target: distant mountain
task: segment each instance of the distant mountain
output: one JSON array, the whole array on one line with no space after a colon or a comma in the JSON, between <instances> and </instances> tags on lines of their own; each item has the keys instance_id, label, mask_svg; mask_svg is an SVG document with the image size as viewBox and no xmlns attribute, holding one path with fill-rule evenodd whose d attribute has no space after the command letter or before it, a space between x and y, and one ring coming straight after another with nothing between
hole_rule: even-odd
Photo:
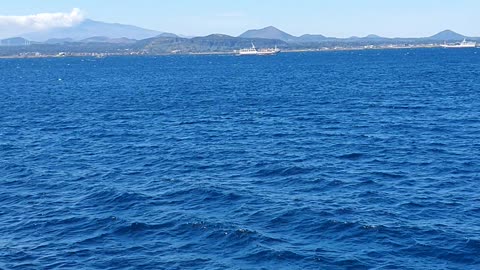
<instances>
[{"instance_id":1,"label":"distant mountain","mask_svg":"<svg viewBox=\"0 0 480 270\"><path fill-rule=\"evenodd\" d=\"M276 28L272 26L270 26L265 28L256 30L249 30L239 36L241 38L256 38L271 39L275 39L284 41L289 42L294 41L298 38Z\"/></svg>"},{"instance_id":2,"label":"distant mountain","mask_svg":"<svg viewBox=\"0 0 480 270\"><path fill-rule=\"evenodd\" d=\"M131 43L131 40L140 40L152 38L188 38L172 33L167 33L141 28L136 26L114 23L107 23L88 19L76 25L71 27L56 28L45 31L41 31L22 35L25 39L37 42L44 42L48 44L63 44L71 42L77 42L90 43L94 42L111 43ZM306 45L312 43L334 43L332 42L361 44L366 43L407 42L423 41L427 40L434 41L459 41L466 37L450 30L443 31L431 37L419 38L401 38L391 39L372 34L365 37L335 38L322 35L305 34L299 37L292 35L272 26L269 26L261 29L247 30L237 38L250 39L259 39L280 40L289 43L303 44ZM479 38L469 38L475 40Z\"/></svg>"},{"instance_id":3,"label":"distant mountain","mask_svg":"<svg viewBox=\"0 0 480 270\"><path fill-rule=\"evenodd\" d=\"M78 41L78 42L83 43L102 43L121 44L133 44L137 42L137 40L125 38L111 38L103 36L98 36L100 37L92 37Z\"/></svg>"},{"instance_id":4,"label":"distant mountain","mask_svg":"<svg viewBox=\"0 0 480 270\"><path fill-rule=\"evenodd\" d=\"M13 37L15 38L11 38L0 40L0 45L3 46L26 46L31 44L31 41L21 37Z\"/></svg>"},{"instance_id":5,"label":"distant mountain","mask_svg":"<svg viewBox=\"0 0 480 270\"><path fill-rule=\"evenodd\" d=\"M157 37L179 37L179 36L173 33L162 33L156 36Z\"/></svg>"},{"instance_id":6,"label":"distant mountain","mask_svg":"<svg viewBox=\"0 0 480 270\"><path fill-rule=\"evenodd\" d=\"M466 37L462 35L451 30L445 30L441 32L428 38L428 39L432 40L449 41L458 41L462 40Z\"/></svg>"},{"instance_id":7,"label":"distant mountain","mask_svg":"<svg viewBox=\"0 0 480 270\"><path fill-rule=\"evenodd\" d=\"M322 35L316 35L306 34L297 38L296 41L301 42L321 42L326 40L330 38L328 38Z\"/></svg>"},{"instance_id":8,"label":"distant mountain","mask_svg":"<svg viewBox=\"0 0 480 270\"><path fill-rule=\"evenodd\" d=\"M213 34L205 37L184 38L178 37L160 37L148 39L137 42L137 46L142 47L144 52L151 54L168 54L173 52L176 53L191 53L214 52L232 52L239 49L251 47L251 42L253 42L257 48L272 48L276 46L280 48L284 48L288 47L288 43L280 40L259 38L242 38L219 34Z\"/></svg>"},{"instance_id":9,"label":"distant mountain","mask_svg":"<svg viewBox=\"0 0 480 270\"><path fill-rule=\"evenodd\" d=\"M26 39L38 41L45 41L53 39L72 39L77 41L80 40L100 36L110 38L122 38L135 39L139 40L157 36L163 33L162 32L141 28L136 26L113 23L108 23L90 20L85 20L79 24L71 27L56 28L45 31L41 31L22 35Z\"/></svg>"},{"instance_id":10,"label":"distant mountain","mask_svg":"<svg viewBox=\"0 0 480 270\"><path fill-rule=\"evenodd\" d=\"M51 38L53 39L49 39L44 42L46 44L63 44L71 42L74 42L74 40L70 38L61 38L63 39Z\"/></svg>"},{"instance_id":11,"label":"distant mountain","mask_svg":"<svg viewBox=\"0 0 480 270\"><path fill-rule=\"evenodd\" d=\"M364 39L377 40L388 39L377 35L371 34L369 36L368 34L365 38L364 36Z\"/></svg>"},{"instance_id":12,"label":"distant mountain","mask_svg":"<svg viewBox=\"0 0 480 270\"><path fill-rule=\"evenodd\" d=\"M316 50L324 48L367 48L371 46L378 48L385 48L389 45L398 45L408 47L407 45L441 44L445 41L450 43L462 40L464 36L449 30L443 31L431 37L417 38L387 38L376 35L369 35L365 37L338 38L307 34L297 37L282 31L272 26L257 30L250 30L237 37L220 34L214 34L203 37L194 37L188 38L171 33L163 33L127 25L106 23L87 20L80 24L69 28L58 28L47 31L28 34L29 39L19 37L0 40L0 56L22 55L32 53L38 53L46 55L56 55L61 52L66 52L74 54L95 53L111 53L117 55L144 54L151 55L176 53L180 54L199 53L223 53L251 47L252 41L258 49L277 47L282 50ZM468 40L480 41L480 38L467 37ZM44 40L43 43L30 40Z\"/></svg>"},{"instance_id":13,"label":"distant mountain","mask_svg":"<svg viewBox=\"0 0 480 270\"><path fill-rule=\"evenodd\" d=\"M368 41L376 41L388 39L377 35L371 34L364 37L354 36L352 36L348 38L341 38L342 40L353 41L363 41L361 40Z\"/></svg>"},{"instance_id":14,"label":"distant mountain","mask_svg":"<svg viewBox=\"0 0 480 270\"><path fill-rule=\"evenodd\" d=\"M325 37L327 36L316 34L318 35L306 34L298 37L291 35L272 26L270 26L265 28L257 30L249 30L238 37L243 38L255 38L276 39L291 43L311 43L338 42L366 42L371 41L380 42L387 41L390 39L375 35L369 35L365 37L357 37L343 38Z\"/></svg>"}]
</instances>

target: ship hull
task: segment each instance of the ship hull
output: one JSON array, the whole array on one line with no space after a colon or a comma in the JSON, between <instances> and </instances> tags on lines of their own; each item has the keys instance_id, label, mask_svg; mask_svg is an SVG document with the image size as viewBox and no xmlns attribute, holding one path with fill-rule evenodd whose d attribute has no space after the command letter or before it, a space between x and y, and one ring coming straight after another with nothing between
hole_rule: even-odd
<instances>
[{"instance_id":1,"label":"ship hull","mask_svg":"<svg viewBox=\"0 0 480 270\"><path fill-rule=\"evenodd\" d=\"M453 49L457 49L472 48L476 48L476 45L462 45L464 46L456 45L458 46L452 45L447 45L445 46L441 46L444 48Z\"/></svg>"},{"instance_id":2,"label":"ship hull","mask_svg":"<svg viewBox=\"0 0 480 270\"><path fill-rule=\"evenodd\" d=\"M237 56L264 56L275 55L279 53L281 51L276 47L276 45L274 49L264 49L258 50L256 49L254 44L252 42L252 48L248 49L244 49L240 50L237 52Z\"/></svg>"},{"instance_id":3,"label":"ship hull","mask_svg":"<svg viewBox=\"0 0 480 270\"><path fill-rule=\"evenodd\" d=\"M242 52L236 54L239 56L271 56L276 55L281 52L279 51L258 51L254 52Z\"/></svg>"},{"instance_id":4,"label":"ship hull","mask_svg":"<svg viewBox=\"0 0 480 270\"><path fill-rule=\"evenodd\" d=\"M262 56L266 56L275 55L279 53L279 51L270 51L266 52L259 52L258 55Z\"/></svg>"},{"instance_id":5,"label":"ship hull","mask_svg":"<svg viewBox=\"0 0 480 270\"><path fill-rule=\"evenodd\" d=\"M476 48L477 43L475 42L469 42L465 39L464 38L463 42L455 44L445 44L441 46L444 48L460 49L464 48Z\"/></svg>"}]
</instances>

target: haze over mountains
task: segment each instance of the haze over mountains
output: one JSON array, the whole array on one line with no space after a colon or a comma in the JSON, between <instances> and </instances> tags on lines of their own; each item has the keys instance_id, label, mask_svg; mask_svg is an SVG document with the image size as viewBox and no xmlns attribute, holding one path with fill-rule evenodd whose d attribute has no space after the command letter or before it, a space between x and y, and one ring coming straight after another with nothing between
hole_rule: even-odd
<instances>
[{"instance_id":1,"label":"haze over mountains","mask_svg":"<svg viewBox=\"0 0 480 270\"><path fill-rule=\"evenodd\" d=\"M407 44L439 44L445 42L458 42L464 39L480 41L480 38L466 37L450 30L446 30L432 36L423 38L387 38L372 34L365 37L338 38L325 36L320 34L307 34L300 36L292 35L272 26L260 29L249 30L236 37L220 34L214 34L203 37L183 37L175 34L146 29L136 26L113 23L108 23L90 20L84 20L78 24L68 27L59 27L48 30L24 34L8 39L0 40L0 55L12 55L32 52L49 55L61 52L84 53L118 53L122 54L134 52L140 54L200 53L223 52L229 52L251 46L252 41L258 48L271 48L275 46L283 50L298 50L342 47L343 48L396 45L403 46Z\"/></svg>"},{"instance_id":2,"label":"haze over mountains","mask_svg":"<svg viewBox=\"0 0 480 270\"><path fill-rule=\"evenodd\" d=\"M117 38L123 38L140 40L156 36L162 34L162 32L141 28L136 26L113 23L108 23L97 21L87 19L76 25L69 27L59 27L44 31L41 31L20 35L24 38L34 41L43 42L52 39L62 39L81 40L100 36L114 39Z\"/></svg>"},{"instance_id":3,"label":"haze over mountains","mask_svg":"<svg viewBox=\"0 0 480 270\"><path fill-rule=\"evenodd\" d=\"M446 30L434 35L430 37L416 38L387 38L372 34L365 37L357 37L343 38L327 37L319 34L315 35L310 34L306 34L298 37L291 35L272 26L270 26L265 28L256 30L249 30L239 36L239 37L244 38L261 38L276 39L281 40L287 42L295 42L300 43L311 42L340 41L357 41L361 40L370 41L381 41L404 40L417 40L419 39L435 41L460 41L467 38L476 40L480 38L472 37L468 37L457 33L450 30Z\"/></svg>"},{"instance_id":4,"label":"haze over mountains","mask_svg":"<svg viewBox=\"0 0 480 270\"><path fill-rule=\"evenodd\" d=\"M117 43L122 41L122 39L126 42L131 42L131 40L141 40L159 36L164 37L177 37L177 35L154 30L147 29L135 26L116 23L108 23L86 19L77 24L67 27L59 27L43 31L19 34L17 37L21 37L31 41L39 42L56 43L73 42L85 40L92 43L92 39L101 42L108 42ZM290 43L303 43L333 41L347 41L370 40L378 41L395 40L411 40L416 38L387 38L372 34L365 37L359 37L341 38L327 37L320 34L307 34L300 36L295 36L271 26L260 29L248 30L237 37L239 38L251 39L253 38L272 39L279 40ZM430 37L420 38L435 41L458 41L468 37L449 30L445 30ZM476 40L478 38L470 38Z\"/></svg>"}]
</instances>

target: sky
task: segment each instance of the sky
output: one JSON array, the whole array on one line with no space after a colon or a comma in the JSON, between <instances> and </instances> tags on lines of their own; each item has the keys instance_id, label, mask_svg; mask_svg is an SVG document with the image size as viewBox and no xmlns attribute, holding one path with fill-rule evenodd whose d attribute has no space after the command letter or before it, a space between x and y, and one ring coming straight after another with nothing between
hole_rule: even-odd
<instances>
[{"instance_id":1,"label":"sky","mask_svg":"<svg viewBox=\"0 0 480 270\"><path fill-rule=\"evenodd\" d=\"M480 36L480 0L474 0L292 0L172 0L18 0L12 1L8 0L0 5L0 37L48 29L54 27L69 27L87 18L102 21L129 24L160 31L192 36L198 36L219 33L236 36L249 29L257 29L272 25L293 35L312 34L320 34L335 37L365 36L371 34L375 34L387 37L419 37L430 36L447 28L468 36Z\"/></svg>"}]
</instances>

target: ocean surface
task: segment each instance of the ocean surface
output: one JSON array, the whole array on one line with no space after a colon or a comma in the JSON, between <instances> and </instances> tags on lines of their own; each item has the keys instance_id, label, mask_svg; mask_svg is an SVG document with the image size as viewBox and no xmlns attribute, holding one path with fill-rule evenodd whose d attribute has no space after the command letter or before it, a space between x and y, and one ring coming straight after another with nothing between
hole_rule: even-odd
<instances>
[{"instance_id":1,"label":"ocean surface","mask_svg":"<svg viewBox=\"0 0 480 270\"><path fill-rule=\"evenodd\" d=\"M451 50L439 49L419 49L279 54L275 57L196 56L30 59L0 60L0 269L413 269L480 269L480 49Z\"/></svg>"}]
</instances>

